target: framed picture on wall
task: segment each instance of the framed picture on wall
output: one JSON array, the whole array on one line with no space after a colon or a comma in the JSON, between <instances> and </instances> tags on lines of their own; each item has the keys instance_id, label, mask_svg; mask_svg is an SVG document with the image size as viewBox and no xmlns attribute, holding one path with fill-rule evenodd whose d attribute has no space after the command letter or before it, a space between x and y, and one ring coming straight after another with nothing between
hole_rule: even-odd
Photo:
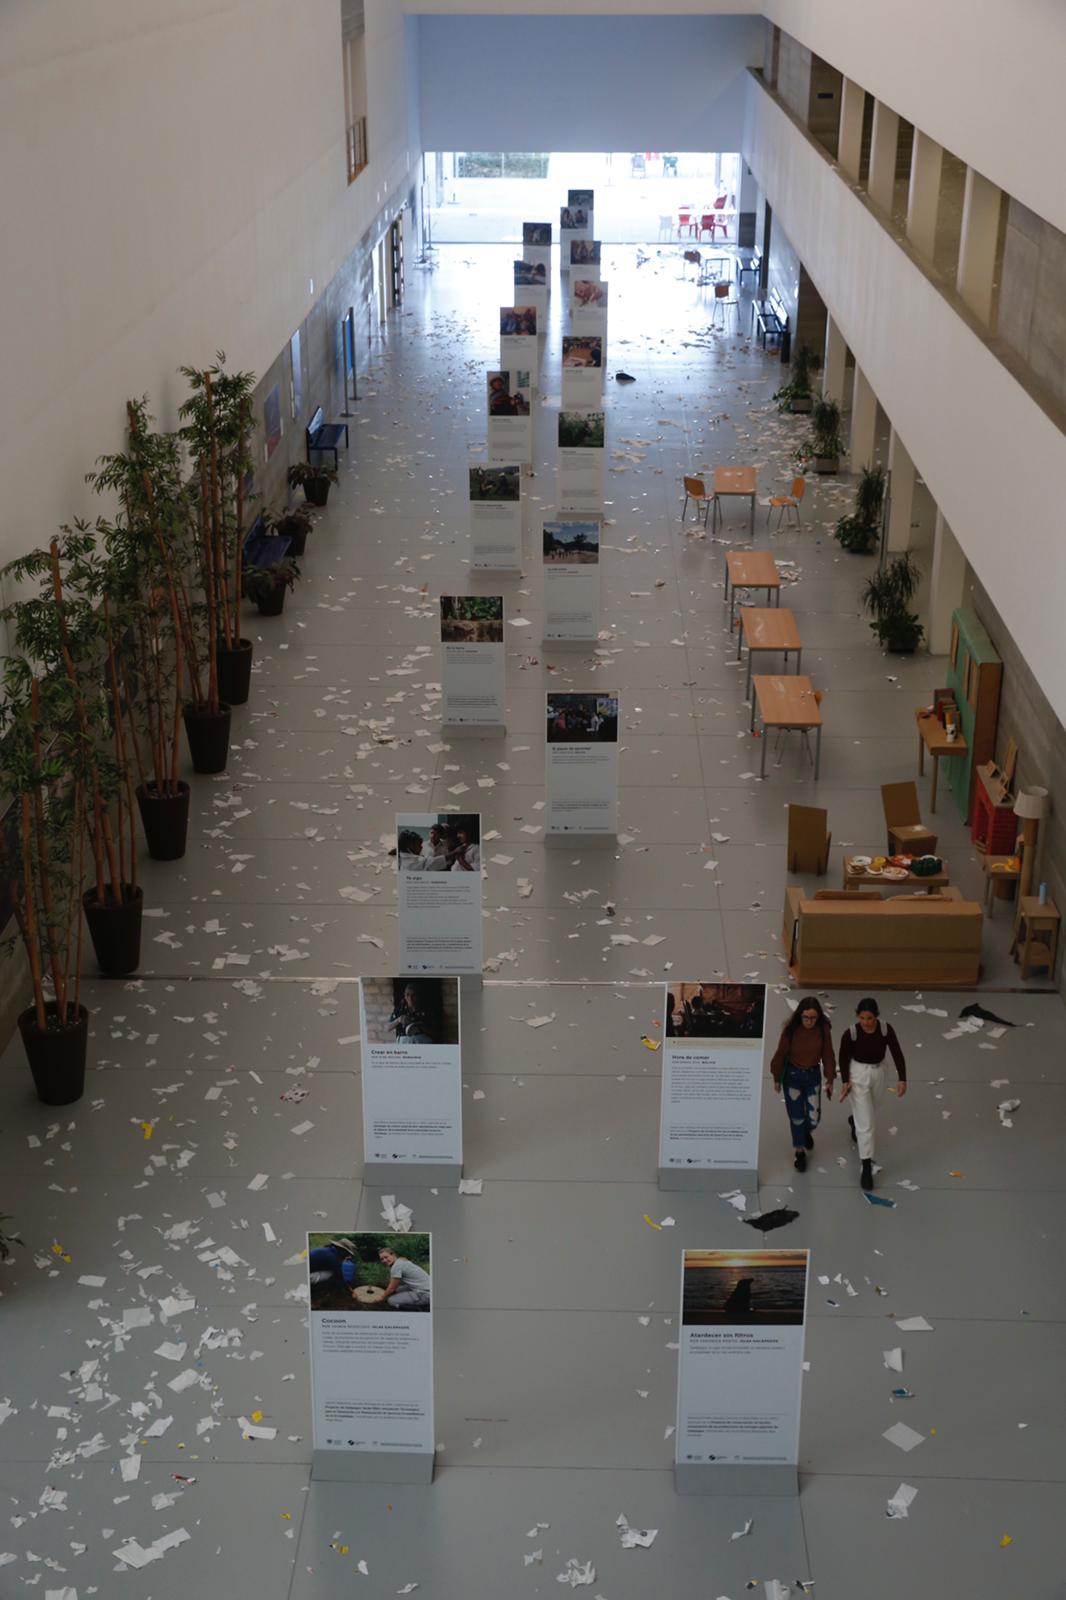
<instances>
[{"instance_id":1,"label":"framed picture on wall","mask_svg":"<svg viewBox=\"0 0 1066 1600\"><path fill-rule=\"evenodd\" d=\"M291 417L295 422L302 412L302 369L300 333L298 329L290 338L290 403Z\"/></svg>"},{"instance_id":2,"label":"framed picture on wall","mask_svg":"<svg viewBox=\"0 0 1066 1600\"><path fill-rule=\"evenodd\" d=\"M280 386L276 383L265 398L263 411L265 435L265 454L267 462L271 459L281 440L282 434L282 420L280 402Z\"/></svg>"}]
</instances>

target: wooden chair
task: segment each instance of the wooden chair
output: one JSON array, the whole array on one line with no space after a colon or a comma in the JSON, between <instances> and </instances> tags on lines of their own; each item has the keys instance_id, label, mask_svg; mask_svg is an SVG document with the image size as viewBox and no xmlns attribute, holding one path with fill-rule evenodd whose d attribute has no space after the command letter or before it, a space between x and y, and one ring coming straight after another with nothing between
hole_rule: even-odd
<instances>
[{"instance_id":1,"label":"wooden chair","mask_svg":"<svg viewBox=\"0 0 1066 1600\"><path fill-rule=\"evenodd\" d=\"M938 836L926 828L921 821L917 787L913 780L881 786L883 809L886 823L889 854L936 854Z\"/></svg>"},{"instance_id":2,"label":"wooden chair","mask_svg":"<svg viewBox=\"0 0 1066 1600\"><path fill-rule=\"evenodd\" d=\"M795 476L792 482L791 493L771 497L767 516L768 525L773 509L777 508L779 512L777 528L780 528L783 516L789 519L794 511L797 525L800 521L799 507L805 493L806 481L805 476Z\"/></svg>"},{"instance_id":3,"label":"wooden chair","mask_svg":"<svg viewBox=\"0 0 1066 1600\"><path fill-rule=\"evenodd\" d=\"M826 809L789 804L788 811L787 866L789 871L825 875L828 865L831 835L827 829L827 813Z\"/></svg>"},{"instance_id":4,"label":"wooden chair","mask_svg":"<svg viewBox=\"0 0 1066 1600\"><path fill-rule=\"evenodd\" d=\"M702 519L704 527L706 527L711 506L715 498L713 492L708 493L704 480L697 477L685 475L683 479L685 494L682 515L683 523L687 515L687 505L691 499L696 507L698 521L700 505L704 507Z\"/></svg>"},{"instance_id":5,"label":"wooden chair","mask_svg":"<svg viewBox=\"0 0 1066 1600\"><path fill-rule=\"evenodd\" d=\"M737 312L740 304L733 293L733 285L729 280L716 282L714 286L715 299L711 317L711 326L715 326L719 313L723 331L725 326L725 314L727 310L732 309Z\"/></svg>"}]
</instances>

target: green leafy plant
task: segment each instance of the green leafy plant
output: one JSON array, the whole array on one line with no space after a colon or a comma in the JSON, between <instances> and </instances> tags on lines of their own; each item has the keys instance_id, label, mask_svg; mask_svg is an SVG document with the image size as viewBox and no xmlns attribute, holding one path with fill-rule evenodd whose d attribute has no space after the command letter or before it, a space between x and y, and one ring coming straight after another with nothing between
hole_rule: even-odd
<instances>
[{"instance_id":1,"label":"green leafy plant","mask_svg":"<svg viewBox=\"0 0 1066 1600\"><path fill-rule=\"evenodd\" d=\"M206 686L191 681L193 703L215 714L221 706L218 685L218 648L220 640L230 650L239 645L243 550L249 501L248 484L252 464L251 437L255 378L251 373L225 371L225 352L218 352L215 365L206 369L182 368L192 392L178 412L185 421L179 435L192 455L197 483L198 563L206 633L202 653L207 662Z\"/></svg>"},{"instance_id":2,"label":"green leafy plant","mask_svg":"<svg viewBox=\"0 0 1066 1600\"><path fill-rule=\"evenodd\" d=\"M877 548L885 493L885 471L880 464L863 467L857 489L854 512L839 519L834 536L843 548L851 553L870 554Z\"/></svg>"},{"instance_id":3,"label":"green leafy plant","mask_svg":"<svg viewBox=\"0 0 1066 1600\"><path fill-rule=\"evenodd\" d=\"M806 344L799 344L793 353L788 381L775 392L772 397L782 411L789 411L796 402L810 401L811 395L811 376L820 364L814 351Z\"/></svg>"},{"instance_id":4,"label":"green leafy plant","mask_svg":"<svg viewBox=\"0 0 1066 1600\"><path fill-rule=\"evenodd\" d=\"M288 467L286 477L290 488L305 487L308 483L317 484L324 482L335 484L338 480L337 472L331 467L321 464L305 462L296 462Z\"/></svg>"},{"instance_id":5,"label":"green leafy plant","mask_svg":"<svg viewBox=\"0 0 1066 1600\"><path fill-rule=\"evenodd\" d=\"M797 452L797 460L837 461L843 453L843 444L840 436L841 414L839 405L833 400L823 397L814 402L811 415L811 429Z\"/></svg>"},{"instance_id":6,"label":"green leafy plant","mask_svg":"<svg viewBox=\"0 0 1066 1600\"><path fill-rule=\"evenodd\" d=\"M292 558L286 558L276 564L266 567L247 566L244 571L245 592L250 600L257 602L269 598L276 593L279 587L291 590L300 576L300 568Z\"/></svg>"},{"instance_id":7,"label":"green leafy plant","mask_svg":"<svg viewBox=\"0 0 1066 1600\"><path fill-rule=\"evenodd\" d=\"M863 609L872 619L870 626L881 645L891 653L909 653L916 649L924 635L924 629L917 616L909 609L921 579L921 571L908 551L893 559L866 581L861 596Z\"/></svg>"}]
</instances>

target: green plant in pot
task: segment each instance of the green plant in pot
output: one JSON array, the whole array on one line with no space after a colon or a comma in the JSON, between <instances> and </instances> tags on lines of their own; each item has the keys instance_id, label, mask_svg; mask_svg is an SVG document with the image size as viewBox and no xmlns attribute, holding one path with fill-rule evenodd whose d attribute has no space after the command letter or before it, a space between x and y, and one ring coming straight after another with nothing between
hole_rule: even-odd
<instances>
[{"instance_id":1,"label":"green plant in pot","mask_svg":"<svg viewBox=\"0 0 1066 1600\"><path fill-rule=\"evenodd\" d=\"M139 966L143 893L137 881L136 814L128 724L130 708L123 685L118 639L127 627L119 593L108 592L109 566L99 557L103 526L78 522L63 529L46 550L36 551L5 568L5 575L21 585L37 579L40 593L15 601L3 614L13 631L16 648L49 687L64 681L68 700L63 724L49 731L53 743L63 751L67 774L83 792L92 879L82 899L99 967L106 976L126 976Z\"/></svg>"},{"instance_id":2,"label":"green plant in pot","mask_svg":"<svg viewBox=\"0 0 1066 1600\"><path fill-rule=\"evenodd\" d=\"M61 675L42 681L25 658L11 655L2 662L3 692L0 696L0 768L11 806L0 827L0 868L9 890L16 933L6 944L21 944L27 959L33 999L17 1022L39 1100L48 1105L69 1105L83 1094L88 1040L88 1011L80 1002L82 927L81 902L85 855L84 790L67 762L66 737L74 717L66 678Z\"/></svg>"},{"instance_id":3,"label":"green plant in pot","mask_svg":"<svg viewBox=\"0 0 1066 1600\"><path fill-rule=\"evenodd\" d=\"M268 567L246 567L244 574L245 593L257 604L260 616L272 616L281 614L287 592L293 588L300 575L300 568L294 560L287 558Z\"/></svg>"},{"instance_id":4,"label":"green plant in pot","mask_svg":"<svg viewBox=\"0 0 1066 1600\"><path fill-rule=\"evenodd\" d=\"M878 547L885 492L885 473L882 465L863 466L857 488L854 512L839 519L834 536L845 551L858 554L872 554Z\"/></svg>"},{"instance_id":5,"label":"green plant in pot","mask_svg":"<svg viewBox=\"0 0 1066 1600\"><path fill-rule=\"evenodd\" d=\"M289 538L291 551L294 556L304 555L307 538L315 524L314 510L310 502L304 501L296 504L280 512L268 512L263 515L269 531L278 536Z\"/></svg>"},{"instance_id":6,"label":"green plant in pot","mask_svg":"<svg viewBox=\"0 0 1066 1600\"><path fill-rule=\"evenodd\" d=\"M101 458L88 480L100 492L118 496L120 510L114 522L100 525L108 556L102 573L103 593L120 605L124 626L112 628L112 672L118 677L129 720L129 740L138 779L136 796L149 853L156 860L179 859L186 851L190 786L179 777L186 663L191 658L199 675L196 621L184 576L195 561L195 516L190 491L182 470L181 447L177 435L153 432L145 401L127 401L128 441L127 451Z\"/></svg>"},{"instance_id":7,"label":"green plant in pot","mask_svg":"<svg viewBox=\"0 0 1066 1600\"><path fill-rule=\"evenodd\" d=\"M324 465L305 462L297 462L289 466L287 473L287 482L290 488L303 488L306 501L315 506L323 507L327 504L330 486L337 481L337 473L334 469Z\"/></svg>"},{"instance_id":8,"label":"green plant in pot","mask_svg":"<svg viewBox=\"0 0 1066 1600\"><path fill-rule=\"evenodd\" d=\"M811 430L797 453L797 461L810 461L815 472L821 474L830 474L838 471L843 445L840 435L841 414L839 405L833 400L823 397L814 402L811 414Z\"/></svg>"},{"instance_id":9,"label":"green plant in pot","mask_svg":"<svg viewBox=\"0 0 1066 1600\"><path fill-rule=\"evenodd\" d=\"M197 488L197 566L199 578L198 616L201 626L206 673L199 678L190 671L190 698L183 713L194 769L202 773L220 773L227 764L232 702L225 700L220 683L220 666L244 676L243 657L250 663L251 642L240 638L243 551L249 505L254 378L252 374L226 372L224 353L218 352L215 365L206 369L182 368L192 393L179 410L184 423L179 435L193 458Z\"/></svg>"},{"instance_id":10,"label":"green plant in pot","mask_svg":"<svg viewBox=\"0 0 1066 1600\"><path fill-rule=\"evenodd\" d=\"M811 413L813 403L811 384L812 375L819 365L815 352L806 344L799 344L793 353L791 363L789 379L772 397L782 411L789 411L793 413Z\"/></svg>"},{"instance_id":11,"label":"green plant in pot","mask_svg":"<svg viewBox=\"0 0 1066 1600\"><path fill-rule=\"evenodd\" d=\"M872 618L870 626L882 647L890 653L912 653L919 645L924 635L924 629L917 616L909 610L921 578L920 570L908 551L891 560L866 582L861 597L864 611Z\"/></svg>"}]
</instances>

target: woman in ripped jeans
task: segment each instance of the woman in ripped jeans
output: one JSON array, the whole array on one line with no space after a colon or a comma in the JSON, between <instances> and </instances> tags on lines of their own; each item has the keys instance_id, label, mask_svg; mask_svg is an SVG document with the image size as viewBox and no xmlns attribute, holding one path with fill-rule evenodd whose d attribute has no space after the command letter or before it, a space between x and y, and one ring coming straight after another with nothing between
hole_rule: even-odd
<instances>
[{"instance_id":1,"label":"woman in ripped jeans","mask_svg":"<svg viewBox=\"0 0 1066 1600\"><path fill-rule=\"evenodd\" d=\"M776 1093L783 1094L791 1131L796 1171L805 1171L807 1152L813 1149L813 1131L820 1123L822 1084L824 1074L826 1097L831 1100L836 1073L836 1064L829 1021L817 997L808 996L801 999L795 1011L783 1028L778 1046L770 1064Z\"/></svg>"}]
</instances>

